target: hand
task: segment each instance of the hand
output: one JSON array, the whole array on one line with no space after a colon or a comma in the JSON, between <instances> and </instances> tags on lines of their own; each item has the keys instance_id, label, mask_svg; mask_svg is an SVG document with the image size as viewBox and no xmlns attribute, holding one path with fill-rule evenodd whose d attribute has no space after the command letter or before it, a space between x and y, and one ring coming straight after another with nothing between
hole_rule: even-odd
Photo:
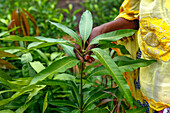
<instances>
[{"instance_id":1,"label":"hand","mask_svg":"<svg viewBox=\"0 0 170 113\"><path fill-rule=\"evenodd\" d=\"M85 49L85 53L86 53L83 58L81 55L82 53L81 47L77 44L75 44L75 48L74 51L76 56L81 62L82 64L85 60L86 61L90 63L94 61L95 59L89 55L93 54L92 53L91 49L95 48L97 45L93 45L87 46L90 44L91 40L95 38L97 36L101 34L102 34L101 29L100 25L99 27L92 28L94 29L92 30L91 34L86 42Z\"/></svg>"}]
</instances>

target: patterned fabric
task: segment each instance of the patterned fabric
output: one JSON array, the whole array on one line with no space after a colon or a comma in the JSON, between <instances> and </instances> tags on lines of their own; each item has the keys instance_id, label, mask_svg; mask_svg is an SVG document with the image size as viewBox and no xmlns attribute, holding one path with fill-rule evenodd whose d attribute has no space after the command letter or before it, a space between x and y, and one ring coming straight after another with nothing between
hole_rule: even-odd
<instances>
[{"instance_id":1,"label":"patterned fabric","mask_svg":"<svg viewBox=\"0 0 170 113\"><path fill-rule=\"evenodd\" d=\"M121 17L126 19L129 20L139 19L140 27L137 34L135 41L137 40L138 44L139 45L135 47L131 47L134 40L127 43L122 42L126 47L133 54L132 56L135 60L135 58L139 59L140 57L144 59L155 59L158 61L147 67L140 68L140 72L128 73L124 74L127 81L130 80L129 85L133 95L138 102L143 106L148 106L148 110L145 112L152 113L155 111L153 110L160 111L166 108L170 108L170 72L169 68L170 66L170 30L170 1L168 0L124 0L124 1L120 9L120 13L117 18ZM149 109L150 106L153 109ZM139 50L139 47L141 51L137 51ZM131 76L129 77L126 76Z\"/></svg>"}]
</instances>

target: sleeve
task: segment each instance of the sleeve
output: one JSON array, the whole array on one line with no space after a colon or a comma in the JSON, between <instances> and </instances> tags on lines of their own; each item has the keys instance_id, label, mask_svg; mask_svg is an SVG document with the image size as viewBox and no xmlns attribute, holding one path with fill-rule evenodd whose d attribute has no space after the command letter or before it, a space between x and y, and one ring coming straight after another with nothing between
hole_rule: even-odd
<instances>
[{"instance_id":1,"label":"sleeve","mask_svg":"<svg viewBox=\"0 0 170 113\"><path fill-rule=\"evenodd\" d=\"M124 0L124 1L121 6L120 9L119 14L116 18L116 19L119 18L124 18L128 20L134 20L139 18L139 10L140 0Z\"/></svg>"}]
</instances>

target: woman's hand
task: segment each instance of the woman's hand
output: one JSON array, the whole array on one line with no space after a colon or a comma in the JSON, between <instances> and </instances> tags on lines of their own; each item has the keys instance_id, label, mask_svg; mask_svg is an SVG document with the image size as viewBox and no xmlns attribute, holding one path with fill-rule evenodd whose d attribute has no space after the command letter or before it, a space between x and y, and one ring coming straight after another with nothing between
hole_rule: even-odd
<instances>
[{"instance_id":1,"label":"woman's hand","mask_svg":"<svg viewBox=\"0 0 170 113\"><path fill-rule=\"evenodd\" d=\"M85 60L86 61L90 63L94 61L95 60L92 56L91 58L92 51L90 50L97 46L98 45L91 45L89 46L90 43L92 39L93 39L97 36L101 34L102 34L101 27L102 26L100 26L93 28L92 32L91 33L91 34L86 42L85 47L85 53L86 53L83 58L81 55L83 53L80 46L77 44L75 44L75 48L74 51L76 56L81 62L82 64Z\"/></svg>"}]
</instances>

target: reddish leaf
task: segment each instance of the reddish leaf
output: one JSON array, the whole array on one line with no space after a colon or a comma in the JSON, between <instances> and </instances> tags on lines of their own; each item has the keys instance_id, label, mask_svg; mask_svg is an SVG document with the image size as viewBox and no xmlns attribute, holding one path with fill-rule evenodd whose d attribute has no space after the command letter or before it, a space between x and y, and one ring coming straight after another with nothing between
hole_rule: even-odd
<instances>
[{"instance_id":1,"label":"reddish leaf","mask_svg":"<svg viewBox=\"0 0 170 113\"><path fill-rule=\"evenodd\" d=\"M111 101L114 101L111 99L105 99L101 101L94 109L95 109L100 106Z\"/></svg>"},{"instance_id":2,"label":"reddish leaf","mask_svg":"<svg viewBox=\"0 0 170 113\"><path fill-rule=\"evenodd\" d=\"M15 67L11 64L8 62L4 60L0 59L0 68L7 69L16 69L16 67Z\"/></svg>"},{"instance_id":3,"label":"reddish leaf","mask_svg":"<svg viewBox=\"0 0 170 113\"><path fill-rule=\"evenodd\" d=\"M29 36L30 34L29 29L30 31L30 27L27 19L25 14L22 12L21 13L21 19L20 17L21 21L21 26L23 30L24 36Z\"/></svg>"},{"instance_id":4,"label":"reddish leaf","mask_svg":"<svg viewBox=\"0 0 170 113\"><path fill-rule=\"evenodd\" d=\"M36 29L36 36L39 36L40 32L35 20L33 16L24 9L22 9L28 16L33 23Z\"/></svg>"},{"instance_id":5,"label":"reddish leaf","mask_svg":"<svg viewBox=\"0 0 170 113\"><path fill-rule=\"evenodd\" d=\"M15 12L14 19L15 19L15 23L16 27L20 26L19 11L18 8ZM18 28L17 30L19 35L21 35L21 28Z\"/></svg>"}]
</instances>

